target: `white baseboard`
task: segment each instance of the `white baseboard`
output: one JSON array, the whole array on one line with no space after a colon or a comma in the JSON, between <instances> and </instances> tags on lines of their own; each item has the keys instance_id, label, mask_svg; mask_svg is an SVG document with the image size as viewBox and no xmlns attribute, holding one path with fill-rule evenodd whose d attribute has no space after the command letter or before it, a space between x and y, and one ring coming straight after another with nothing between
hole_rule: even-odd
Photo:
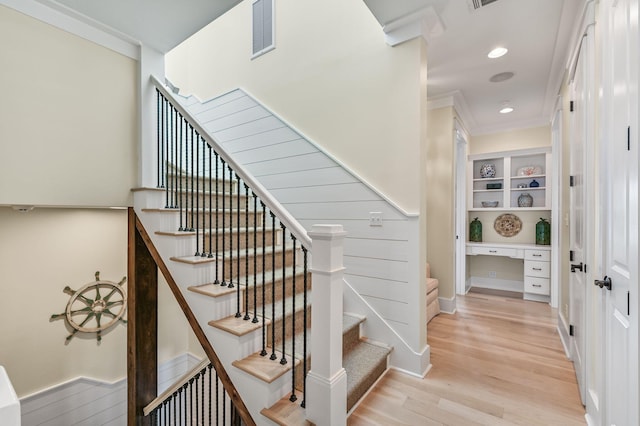
<instances>
[{"instance_id":1,"label":"white baseboard","mask_svg":"<svg viewBox=\"0 0 640 426\"><path fill-rule=\"evenodd\" d=\"M41 425L45 426L64 425L81 425L85 426L102 425L126 425L127 393L126 377L110 383L102 380L86 377L78 377L24 397L20 399L22 426ZM178 378L197 365L200 360L192 354L185 353L161 364L158 368L158 389L168 387Z\"/></svg>"},{"instance_id":2,"label":"white baseboard","mask_svg":"<svg viewBox=\"0 0 640 426\"><path fill-rule=\"evenodd\" d=\"M470 286L473 287L509 291L518 292L523 293L524 289L524 282L515 280L507 280L494 278L478 277L473 276L469 278Z\"/></svg>"},{"instance_id":3,"label":"white baseboard","mask_svg":"<svg viewBox=\"0 0 640 426\"><path fill-rule=\"evenodd\" d=\"M566 355L569 360L572 360L570 349L569 351L570 345L570 341L569 326L566 322L563 316L558 312L558 324L557 328L560 338L562 344Z\"/></svg>"},{"instance_id":4,"label":"white baseboard","mask_svg":"<svg viewBox=\"0 0 640 426\"><path fill-rule=\"evenodd\" d=\"M456 304L456 300L455 296L451 298L449 298L439 297L440 311L449 314L455 314L455 313L457 309Z\"/></svg>"}]
</instances>

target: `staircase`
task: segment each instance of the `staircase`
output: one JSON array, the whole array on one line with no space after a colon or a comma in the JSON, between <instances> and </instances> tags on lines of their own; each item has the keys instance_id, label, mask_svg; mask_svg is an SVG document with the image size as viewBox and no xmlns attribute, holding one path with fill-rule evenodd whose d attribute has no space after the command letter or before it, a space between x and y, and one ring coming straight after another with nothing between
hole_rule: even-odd
<instances>
[{"instance_id":1,"label":"staircase","mask_svg":"<svg viewBox=\"0 0 640 426\"><path fill-rule=\"evenodd\" d=\"M308 331L311 326L312 278L307 266L307 253L293 233L271 211L239 175L237 170L225 169L228 163L214 163L210 152L208 165L205 150L210 149L202 144L202 159L194 159L200 152L199 146L187 148L183 154L177 146L166 150L164 162L169 164L159 180L165 188L140 189L135 191L136 212L212 346L216 351L257 424L305 425L304 394L306 373L312 368L312 352ZM365 318L345 313L343 317L343 366L347 374L347 411L351 410L386 370L391 349L383 344L367 341L360 331ZM183 158L189 161L190 155L197 169L191 176L184 172Z\"/></svg>"}]
</instances>

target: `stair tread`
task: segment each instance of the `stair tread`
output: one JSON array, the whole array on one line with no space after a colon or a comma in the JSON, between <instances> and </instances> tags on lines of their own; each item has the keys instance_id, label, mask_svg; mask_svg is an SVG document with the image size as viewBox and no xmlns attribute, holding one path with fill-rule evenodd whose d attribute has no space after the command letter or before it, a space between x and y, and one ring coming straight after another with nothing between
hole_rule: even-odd
<instances>
[{"instance_id":1,"label":"stair tread","mask_svg":"<svg viewBox=\"0 0 640 426\"><path fill-rule=\"evenodd\" d=\"M165 236L175 236L179 237L184 236L194 236L197 234L211 234L217 232L221 234L223 228L215 228L211 229L207 228L204 229L198 228L198 230L190 231L182 231L178 230L172 231L156 231L155 234ZM260 232L265 231L265 228L259 227L254 228L252 227L247 228L243 227L239 228L227 228L229 227L225 228L224 227L225 233L235 233L256 232ZM271 232L271 229L266 229L266 232Z\"/></svg>"},{"instance_id":2,"label":"stair tread","mask_svg":"<svg viewBox=\"0 0 640 426\"><path fill-rule=\"evenodd\" d=\"M362 340L347 353L343 355L343 366L347 374L347 410L350 410L355 404L387 369L387 357L391 351L391 348L370 344Z\"/></svg>"},{"instance_id":3,"label":"stair tread","mask_svg":"<svg viewBox=\"0 0 640 426\"><path fill-rule=\"evenodd\" d=\"M186 256L170 257L170 260L183 263L194 264L198 264L214 262L216 259L216 256L210 257L206 256L204 257L191 255L193 256ZM233 249L224 252L220 252L216 255L219 260L223 258L230 260L231 258L238 259L237 254L237 249ZM240 259L245 259L247 252L244 248L240 248ZM283 251L282 245L277 245L275 251L276 254L281 253ZM269 254L273 253L272 247L266 247L264 251L265 254ZM291 250L293 246L288 243L283 250L287 251ZM253 251L251 248L248 252L249 256L253 256ZM262 249L256 254L260 255L263 253ZM276 265L277 268L280 265Z\"/></svg>"},{"instance_id":4,"label":"stair tread","mask_svg":"<svg viewBox=\"0 0 640 426\"><path fill-rule=\"evenodd\" d=\"M194 292L204 295L216 298L229 294L233 293L237 290L234 288L230 288L227 286L223 286L209 283L211 284L206 284L191 286L188 287L188 290Z\"/></svg>"},{"instance_id":5,"label":"stair tread","mask_svg":"<svg viewBox=\"0 0 640 426\"><path fill-rule=\"evenodd\" d=\"M283 365L278 361L282 358L282 353L276 351L276 360L271 360L269 355L261 356L259 353L255 353L241 360L232 361L232 365L239 369L248 373L268 383L272 382L292 369L292 362L291 357L285 356L287 363ZM301 362L298 360L294 360L296 366Z\"/></svg>"},{"instance_id":6,"label":"stair tread","mask_svg":"<svg viewBox=\"0 0 640 426\"><path fill-rule=\"evenodd\" d=\"M314 424L306 419L306 410L298 403L292 403L289 398L291 394L288 394L272 406L261 410L261 414L277 424L281 426L297 425L306 426L311 426ZM301 392L296 392L297 401L301 401L305 398Z\"/></svg>"},{"instance_id":7,"label":"stair tread","mask_svg":"<svg viewBox=\"0 0 640 426\"><path fill-rule=\"evenodd\" d=\"M255 323L250 320L244 320L243 316L237 317L233 315L218 320L214 320L207 322L211 326L226 331L237 336L242 336L259 329L262 327L262 318L258 317L259 321ZM265 324L269 324L272 322L267 318L265 318Z\"/></svg>"}]
</instances>

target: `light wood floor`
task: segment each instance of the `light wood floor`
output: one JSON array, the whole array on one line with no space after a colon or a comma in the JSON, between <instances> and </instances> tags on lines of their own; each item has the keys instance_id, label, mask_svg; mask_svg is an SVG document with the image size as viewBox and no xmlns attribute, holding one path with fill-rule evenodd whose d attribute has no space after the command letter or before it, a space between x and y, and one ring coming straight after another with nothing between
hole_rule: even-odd
<instances>
[{"instance_id":1,"label":"light wood floor","mask_svg":"<svg viewBox=\"0 0 640 426\"><path fill-rule=\"evenodd\" d=\"M390 370L349 418L348 425L567 425L585 425L584 408L581 404L572 364L567 360L556 330L557 313L546 304L493 295L471 293L457 299L458 312L454 315L440 314L429 323L427 340L431 348L432 369L423 380Z\"/></svg>"}]
</instances>

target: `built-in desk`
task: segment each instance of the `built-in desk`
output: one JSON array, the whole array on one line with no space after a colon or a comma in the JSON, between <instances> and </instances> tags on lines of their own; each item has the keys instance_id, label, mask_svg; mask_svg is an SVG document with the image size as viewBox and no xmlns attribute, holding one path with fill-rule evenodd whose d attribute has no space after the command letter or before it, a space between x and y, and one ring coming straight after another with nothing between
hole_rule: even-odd
<instances>
[{"instance_id":1,"label":"built-in desk","mask_svg":"<svg viewBox=\"0 0 640 426\"><path fill-rule=\"evenodd\" d=\"M466 254L473 256L481 255L488 256L500 256L524 260L523 277L523 295L524 299L549 302L550 298L550 272L551 246L544 246L532 244L486 243L480 243L468 242L466 245Z\"/></svg>"}]
</instances>

